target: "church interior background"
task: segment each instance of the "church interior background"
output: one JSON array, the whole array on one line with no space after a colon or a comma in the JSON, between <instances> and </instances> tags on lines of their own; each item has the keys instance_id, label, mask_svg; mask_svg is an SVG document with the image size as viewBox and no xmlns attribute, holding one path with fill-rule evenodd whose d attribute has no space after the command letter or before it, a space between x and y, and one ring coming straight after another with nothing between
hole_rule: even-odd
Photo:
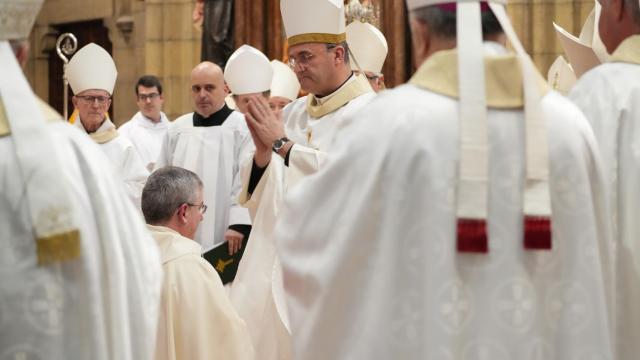
<instances>
[{"instance_id":1,"label":"church interior background","mask_svg":"<svg viewBox=\"0 0 640 360\"><path fill-rule=\"evenodd\" d=\"M249 44L263 51L269 58L282 60L286 53L286 41L279 9L279 0L50 0L46 0L30 37L31 57L25 71L36 93L60 112L63 107L62 62L57 56L55 47L57 36L68 31L74 33L78 39L78 49L92 41L99 44L112 54L118 70L118 77L113 97L112 118L117 125L127 121L136 111L134 87L140 75L151 74L158 76L162 82L165 101L164 110L170 120L192 110L189 80L191 69L204 58L222 64L234 49L243 44ZM545 77L550 65L562 51L552 25L553 21L574 34L579 34L583 23L593 8L594 0L510 0L507 8L520 38L541 72ZM366 6L375 23L385 35L389 44L389 53L383 70L388 88L406 82L412 72L409 31L404 0L361 0L362 5ZM346 0L347 4L358 0Z\"/></svg>"}]
</instances>

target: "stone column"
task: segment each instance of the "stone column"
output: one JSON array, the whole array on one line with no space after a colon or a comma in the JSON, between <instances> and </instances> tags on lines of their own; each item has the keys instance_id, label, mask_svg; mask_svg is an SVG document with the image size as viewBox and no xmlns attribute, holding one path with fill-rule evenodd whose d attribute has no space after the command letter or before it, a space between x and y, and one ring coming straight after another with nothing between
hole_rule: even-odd
<instances>
[{"instance_id":1,"label":"stone column","mask_svg":"<svg viewBox=\"0 0 640 360\"><path fill-rule=\"evenodd\" d=\"M144 60L143 72L137 75L150 74L158 76L163 84L163 91L165 98L164 111L171 120L193 109L190 92L190 72L200 61L200 43L201 35L192 24L192 14L194 2L190 0L146 0L145 4L144 23L144 38L142 42L140 52ZM134 89L132 84L130 89Z\"/></svg>"}]
</instances>

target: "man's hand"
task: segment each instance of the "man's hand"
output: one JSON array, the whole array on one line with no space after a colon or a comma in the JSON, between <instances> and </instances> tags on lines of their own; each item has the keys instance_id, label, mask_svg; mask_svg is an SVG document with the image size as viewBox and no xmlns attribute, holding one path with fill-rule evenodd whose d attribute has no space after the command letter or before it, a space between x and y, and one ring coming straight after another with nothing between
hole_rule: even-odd
<instances>
[{"instance_id":1,"label":"man's hand","mask_svg":"<svg viewBox=\"0 0 640 360\"><path fill-rule=\"evenodd\" d=\"M284 124L275 114L271 109L267 101L264 97L251 97L248 102L248 107L249 111L246 115L247 122L250 127L263 144L270 149L274 141L285 137Z\"/></svg>"},{"instance_id":2,"label":"man's hand","mask_svg":"<svg viewBox=\"0 0 640 360\"><path fill-rule=\"evenodd\" d=\"M267 146L266 144L262 143L261 139L259 138L249 120L247 120L247 124L252 138L256 149L254 156L254 161L258 167L263 168L267 166L271 160L272 152L271 146Z\"/></svg>"},{"instance_id":3,"label":"man's hand","mask_svg":"<svg viewBox=\"0 0 640 360\"><path fill-rule=\"evenodd\" d=\"M228 243L229 251L229 255L232 255L239 251L242 247L242 243L244 238L243 234L237 231L229 229L224 233L224 238Z\"/></svg>"}]
</instances>

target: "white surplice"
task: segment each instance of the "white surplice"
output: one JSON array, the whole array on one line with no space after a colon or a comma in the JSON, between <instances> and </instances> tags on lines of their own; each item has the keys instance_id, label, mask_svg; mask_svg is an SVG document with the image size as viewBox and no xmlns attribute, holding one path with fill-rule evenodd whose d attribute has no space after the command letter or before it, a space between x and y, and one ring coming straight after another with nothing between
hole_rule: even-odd
<instances>
[{"instance_id":1,"label":"white surplice","mask_svg":"<svg viewBox=\"0 0 640 360\"><path fill-rule=\"evenodd\" d=\"M219 276L211 265L201 257L201 246L196 242L183 236L168 227L147 225L159 248L164 272L155 360L176 360L183 359L196 360L219 359L253 360L253 350L245 323L237 314L230 302Z\"/></svg>"},{"instance_id":2,"label":"white surplice","mask_svg":"<svg viewBox=\"0 0 640 360\"><path fill-rule=\"evenodd\" d=\"M301 181L289 194L276 229L278 252L284 273L295 359L400 359L493 360L532 359L558 360L591 358L612 359L609 306L605 279L611 278L608 248L610 239L603 188L593 135L583 115L557 92L548 93L542 100L550 148L553 243L552 250L533 251L524 249L522 203L525 170L524 117L522 109L488 109L489 145L489 253L459 253L456 249L456 195L459 148L457 100L413 85L405 85L378 95L345 131L323 169Z\"/></svg>"},{"instance_id":3,"label":"white surplice","mask_svg":"<svg viewBox=\"0 0 640 360\"><path fill-rule=\"evenodd\" d=\"M162 142L170 124L168 119L162 111L160 114L161 120L156 123L146 117L139 111L127 122L117 128L120 135L129 139L137 151L143 163L150 172L153 168L155 163L160 153Z\"/></svg>"},{"instance_id":4,"label":"white surplice","mask_svg":"<svg viewBox=\"0 0 640 360\"><path fill-rule=\"evenodd\" d=\"M203 202L208 205L208 209L195 237L196 241L201 244L205 253L215 246L224 242L224 233L230 225L247 225L251 223L248 211L238 204L238 195L241 189L239 170L241 158L247 154L253 146L244 117L241 113L233 111L220 126L195 127L193 121L193 113L185 114L174 121L171 125L163 143L160 155L156 164L156 169L169 165L181 167L194 172L200 177L204 185Z\"/></svg>"},{"instance_id":5,"label":"white surplice","mask_svg":"<svg viewBox=\"0 0 640 360\"><path fill-rule=\"evenodd\" d=\"M140 204L142 191L149 173L141 159L136 149L128 138L119 135L106 142L98 144L107 157L117 173L123 181L126 187L128 195L137 207L140 208ZM94 134L98 135L103 132L115 130L115 125L107 118ZM73 124L86 133L79 116Z\"/></svg>"},{"instance_id":6,"label":"white surplice","mask_svg":"<svg viewBox=\"0 0 640 360\"><path fill-rule=\"evenodd\" d=\"M80 226L80 254L78 258L39 266L33 231L33 221L29 215L25 194L28 175L23 175L15 154L13 136L0 137L0 252L0 358L12 359L133 360L152 359L155 339L162 272L157 247L146 229L142 218L127 197L123 184L109 166L104 166L109 160L93 141L65 122L56 113L54 123L46 125L55 146L51 150L62 160L60 170L70 191L75 222ZM48 107L46 112L50 118L54 112ZM52 193L62 189L49 189Z\"/></svg>"},{"instance_id":7,"label":"white surplice","mask_svg":"<svg viewBox=\"0 0 640 360\"><path fill-rule=\"evenodd\" d=\"M640 343L637 339L640 334L640 266L640 224L638 217L640 208L640 34L628 39L613 53L611 62L605 63L586 73L579 81L570 93L570 97L582 110L592 125L602 156L605 178L608 188L616 239L617 317L617 325L618 358L622 360L637 359L640 353ZM629 56L621 57L618 51L630 50Z\"/></svg>"},{"instance_id":8,"label":"white surplice","mask_svg":"<svg viewBox=\"0 0 640 360\"><path fill-rule=\"evenodd\" d=\"M345 124L354 114L365 106L376 94L371 91L355 98L336 110L318 118L311 117L306 110L307 97L300 98L290 104L283 110L282 117L285 122L285 133L295 144L291 149L288 168L280 156L273 155L271 160L252 195L247 193L252 161L252 156L243 164L242 177L243 188L239 201L250 210L253 222L251 234L230 293L232 303L249 327L256 353L266 360L291 358L291 348L287 310L282 279L282 269L276 254L273 232L282 204L283 198L287 191L305 176L313 173L322 167L327 153L333 151L332 144ZM354 77L348 81L355 81Z\"/></svg>"}]
</instances>

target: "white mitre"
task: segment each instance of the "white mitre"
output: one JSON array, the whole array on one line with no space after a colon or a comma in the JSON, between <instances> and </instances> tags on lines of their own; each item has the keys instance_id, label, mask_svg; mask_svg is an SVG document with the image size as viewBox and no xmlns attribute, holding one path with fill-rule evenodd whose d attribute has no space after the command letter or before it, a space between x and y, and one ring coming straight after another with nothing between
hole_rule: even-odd
<instances>
[{"instance_id":1,"label":"white mitre","mask_svg":"<svg viewBox=\"0 0 640 360\"><path fill-rule=\"evenodd\" d=\"M225 103L229 109L236 110L237 108L236 104L233 98L233 94L230 94L225 97Z\"/></svg>"},{"instance_id":2,"label":"white mitre","mask_svg":"<svg viewBox=\"0 0 640 360\"><path fill-rule=\"evenodd\" d=\"M594 8L586 20L584 24L579 37L574 36L558 25L554 23L554 28L569 62L574 70L577 78L579 78L585 73L594 67L608 60L609 56L598 32L598 24L601 7L597 0L595 2Z\"/></svg>"},{"instance_id":3,"label":"white mitre","mask_svg":"<svg viewBox=\"0 0 640 360\"><path fill-rule=\"evenodd\" d=\"M255 48L248 45L243 45L230 56L224 70L224 78L231 91L235 95L241 95L255 93L259 93L270 90L273 75L273 71L268 58L261 52Z\"/></svg>"},{"instance_id":4,"label":"white mitre","mask_svg":"<svg viewBox=\"0 0 640 360\"><path fill-rule=\"evenodd\" d=\"M0 41L9 40L25 39L28 38L36 18L39 12L44 0L0 0Z\"/></svg>"},{"instance_id":5,"label":"white mitre","mask_svg":"<svg viewBox=\"0 0 640 360\"><path fill-rule=\"evenodd\" d=\"M351 63L352 70L360 70L372 72L376 74L381 74L382 68L388 52L388 44L382 32L374 26L368 23L364 23L356 19L346 27L347 41L350 50L355 58Z\"/></svg>"},{"instance_id":6,"label":"white mitre","mask_svg":"<svg viewBox=\"0 0 640 360\"><path fill-rule=\"evenodd\" d=\"M301 87L296 75L290 67L277 60L271 61L271 66L273 70L273 77L270 94L271 97L282 97L294 101L298 96Z\"/></svg>"},{"instance_id":7,"label":"white mitre","mask_svg":"<svg viewBox=\"0 0 640 360\"><path fill-rule=\"evenodd\" d=\"M114 61L108 52L94 43L90 43L79 50L71 59L67 67L67 72L68 80L74 94L78 94L86 90L93 89L104 90L113 95L113 91L117 77L117 70Z\"/></svg>"},{"instance_id":8,"label":"white mitre","mask_svg":"<svg viewBox=\"0 0 640 360\"><path fill-rule=\"evenodd\" d=\"M280 0L280 9L289 46L293 46L302 43L340 43L346 41L345 22L345 9L343 0Z\"/></svg>"}]
</instances>

